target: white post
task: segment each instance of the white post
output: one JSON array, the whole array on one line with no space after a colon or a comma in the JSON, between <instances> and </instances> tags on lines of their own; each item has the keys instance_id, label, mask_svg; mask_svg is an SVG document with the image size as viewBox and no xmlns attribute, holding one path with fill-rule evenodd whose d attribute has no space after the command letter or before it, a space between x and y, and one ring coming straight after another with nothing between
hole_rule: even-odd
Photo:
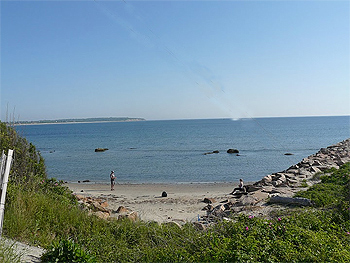
<instances>
[{"instance_id":1,"label":"white post","mask_svg":"<svg viewBox=\"0 0 350 263\"><path fill-rule=\"evenodd\" d=\"M12 162L12 160L13 150L9 149L6 163L5 170L2 182L2 187L0 203L0 237L1 237L3 225L4 212L5 208L5 203L7 187L8 179Z\"/></svg>"},{"instance_id":2,"label":"white post","mask_svg":"<svg viewBox=\"0 0 350 263\"><path fill-rule=\"evenodd\" d=\"M0 185L2 189L2 181L4 172L6 159L6 155L5 154L3 149L1 157L0 172Z\"/></svg>"}]
</instances>

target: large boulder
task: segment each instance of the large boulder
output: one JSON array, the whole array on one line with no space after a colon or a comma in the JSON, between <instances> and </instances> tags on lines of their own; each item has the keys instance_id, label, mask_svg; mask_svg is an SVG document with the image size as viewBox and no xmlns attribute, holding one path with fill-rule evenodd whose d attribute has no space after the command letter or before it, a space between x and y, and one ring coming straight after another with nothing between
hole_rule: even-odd
<instances>
[{"instance_id":1,"label":"large boulder","mask_svg":"<svg viewBox=\"0 0 350 263\"><path fill-rule=\"evenodd\" d=\"M100 211L106 213L110 213L110 210L103 206L98 202L97 201L93 201L91 204L91 206L90 206L93 210L94 211Z\"/></svg>"},{"instance_id":2,"label":"large boulder","mask_svg":"<svg viewBox=\"0 0 350 263\"><path fill-rule=\"evenodd\" d=\"M132 212L128 214L123 214L118 216L118 220L128 219L133 222L135 222L139 220L138 214L137 213L133 211L134 212Z\"/></svg>"},{"instance_id":3,"label":"large boulder","mask_svg":"<svg viewBox=\"0 0 350 263\"><path fill-rule=\"evenodd\" d=\"M209 204L216 203L216 200L212 198L204 198L203 202Z\"/></svg>"},{"instance_id":4,"label":"large boulder","mask_svg":"<svg viewBox=\"0 0 350 263\"><path fill-rule=\"evenodd\" d=\"M245 185L246 192L250 193L253 192L257 191L261 189L262 188L257 186L251 185Z\"/></svg>"},{"instance_id":5,"label":"large boulder","mask_svg":"<svg viewBox=\"0 0 350 263\"><path fill-rule=\"evenodd\" d=\"M93 214L102 219L106 219L105 220L109 218L110 216L110 214L106 212L98 211L97 212L93 212Z\"/></svg>"},{"instance_id":6,"label":"large boulder","mask_svg":"<svg viewBox=\"0 0 350 263\"><path fill-rule=\"evenodd\" d=\"M295 198L291 197L286 197L277 195L275 196L271 196L270 199L270 203L290 204L305 206L312 206L313 204L313 203L310 199L298 197Z\"/></svg>"},{"instance_id":7,"label":"large boulder","mask_svg":"<svg viewBox=\"0 0 350 263\"><path fill-rule=\"evenodd\" d=\"M260 200L253 195L247 195L249 196L245 196L240 199L239 202L236 203L236 206L252 206L259 202Z\"/></svg>"},{"instance_id":8,"label":"large boulder","mask_svg":"<svg viewBox=\"0 0 350 263\"><path fill-rule=\"evenodd\" d=\"M131 212L131 210L123 206L119 206L116 212L117 213L127 213Z\"/></svg>"}]
</instances>

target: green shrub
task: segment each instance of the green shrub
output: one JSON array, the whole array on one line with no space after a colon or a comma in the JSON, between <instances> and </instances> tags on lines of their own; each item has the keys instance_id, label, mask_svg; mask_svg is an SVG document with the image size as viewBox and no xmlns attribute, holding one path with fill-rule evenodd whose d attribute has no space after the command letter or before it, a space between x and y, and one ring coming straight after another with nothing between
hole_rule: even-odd
<instances>
[{"instance_id":1,"label":"green shrub","mask_svg":"<svg viewBox=\"0 0 350 263\"><path fill-rule=\"evenodd\" d=\"M303 188L309 187L308 186L308 185L305 179L303 180L302 181L300 187Z\"/></svg>"},{"instance_id":2,"label":"green shrub","mask_svg":"<svg viewBox=\"0 0 350 263\"><path fill-rule=\"evenodd\" d=\"M48 251L43 254L41 258L42 262L80 262L91 263L96 262L96 259L88 253L83 250L80 245L71 240L61 240L60 242L56 243L54 243Z\"/></svg>"},{"instance_id":3,"label":"green shrub","mask_svg":"<svg viewBox=\"0 0 350 263\"><path fill-rule=\"evenodd\" d=\"M308 190L299 192L294 196L298 197L302 197L311 199L317 207L334 206L338 206L342 202L350 199L350 162L340 167L339 170L333 169L326 171L327 173L332 172L330 175L326 175L320 176L321 182L312 186Z\"/></svg>"},{"instance_id":4,"label":"green shrub","mask_svg":"<svg viewBox=\"0 0 350 263\"><path fill-rule=\"evenodd\" d=\"M18 135L14 128L9 126L4 123L0 121L0 153L3 149L7 155L8 149L14 150L15 160L12 165L9 180L17 184L25 184L38 177L39 178L46 179L47 175L44 160L34 145L30 143L24 138Z\"/></svg>"}]
</instances>

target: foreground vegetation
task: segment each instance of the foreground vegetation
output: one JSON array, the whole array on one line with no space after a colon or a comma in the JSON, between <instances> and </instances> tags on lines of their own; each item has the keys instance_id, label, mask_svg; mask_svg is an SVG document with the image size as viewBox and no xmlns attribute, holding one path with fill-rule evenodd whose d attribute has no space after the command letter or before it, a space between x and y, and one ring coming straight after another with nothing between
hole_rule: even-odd
<instances>
[{"instance_id":1,"label":"foreground vegetation","mask_svg":"<svg viewBox=\"0 0 350 263\"><path fill-rule=\"evenodd\" d=\"M3 263L19 263L21 255L17 254L15 248L14 249L15 243L10 241L6 242L6 240L2 239L0 241L0 262Z\"/></svg>"},{"instance_id":2,"label":"foreground vegetation","mask_svg":"<svg viewBox=\"0 0 350 263\"><path fill-rule=\"evenodd\" d=\"M346 164L340 170L328 171L332 174L320 178L322 182L297 195L312 199L317 206L310 208L291 207L275 214L271 220L249 216L234 216L232 221L219 223L205 231L198 231L189 223L180 228L174 224L166 224L160 225L154 222L109 221L90 216L80 208L68 189L61 182L47 178L43 159L33 146L17 135L13 130L0 122L1 142L0 149L15 149L15 161L11 174L7 197L4 228L4 235L20 241L24 241L50 249L43 257L43 262L53 262L57 260L63 262L221 262L321 262L350 262L350 192L350 164Z\"/></svg>"}]
</instances>

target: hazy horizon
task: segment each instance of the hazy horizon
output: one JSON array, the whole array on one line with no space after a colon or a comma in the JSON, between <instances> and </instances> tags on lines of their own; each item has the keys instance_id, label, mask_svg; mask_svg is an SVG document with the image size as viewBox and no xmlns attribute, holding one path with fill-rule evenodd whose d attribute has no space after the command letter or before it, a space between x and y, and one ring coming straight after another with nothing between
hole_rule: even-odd
<instances>
[{"instance_id":1,"label":"hazy horizon","mask_svg":"<svg viewBox=\"0 0 350 263\"><path fill-rule=\"evenodd\" d=\"M350 115L320 115L316 116L276 116L270 117L272 116L256 117L250 117L234 118L226 117L228 118L223 117L213 118L202 118L192 119L188 118L170 119L146 119L142 117L133 117L117 116L95 117L88 117L70 118L48 119L44 119L22 120L13 120L16 122L30 122L51 121L62 121L71 120L98 119L119 118L140 119L146 121L170 121L175 120L173 121L180 120L178 121L185 120L205 120L226 119L231 119L235 121L237 120L252 119L276 118L302 118L323 117L350 117Z\"/></svg>"}]
</instances>

